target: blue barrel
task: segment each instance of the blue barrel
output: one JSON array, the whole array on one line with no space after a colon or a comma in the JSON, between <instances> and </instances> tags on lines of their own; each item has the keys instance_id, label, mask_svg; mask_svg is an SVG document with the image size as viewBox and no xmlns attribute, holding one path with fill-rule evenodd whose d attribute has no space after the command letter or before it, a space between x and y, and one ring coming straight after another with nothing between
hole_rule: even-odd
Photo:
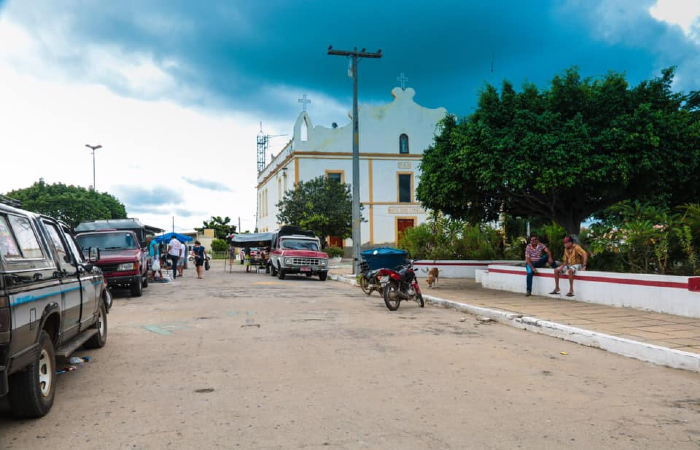
<instances>
[{"instance_id":1,"label":"blue barrel","mask_svg":"<svg viewBox=\"0 0 700 450\"><path fill-rule=\"evenodd\" d=\"M362 251L361 254L363 261L367 262L372 270L383 268L395 269L398 266L406 264L408 253L407 251L388 247L383 247L379 248Z\"/></svg>"}]
</instances>

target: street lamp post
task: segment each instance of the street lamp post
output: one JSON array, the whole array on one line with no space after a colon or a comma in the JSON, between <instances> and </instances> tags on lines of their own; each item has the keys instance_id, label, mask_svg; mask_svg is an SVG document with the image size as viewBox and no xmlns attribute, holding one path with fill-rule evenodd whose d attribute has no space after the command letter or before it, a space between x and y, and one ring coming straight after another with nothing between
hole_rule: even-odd
<instances>
[{"instance_id":1,"label":"street lamp post","mask_svg":"<svg viewBox=\"0 0 700 450\"><path fill-rule=\"evenodd\" d=\"M103 147L102 146L98 144L99 145L94 146L87 144L86 143L86 147L90 148L92 150L93 164L93 191L97 192L96 191L95 172L95 150L96 150Z\"/></svg>"}]
</instances>

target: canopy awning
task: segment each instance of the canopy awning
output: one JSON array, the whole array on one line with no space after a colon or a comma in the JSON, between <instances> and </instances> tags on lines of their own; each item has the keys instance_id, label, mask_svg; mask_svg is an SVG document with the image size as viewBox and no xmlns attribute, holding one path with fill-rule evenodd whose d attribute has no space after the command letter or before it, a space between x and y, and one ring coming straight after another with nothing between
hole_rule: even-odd
<instances>
[{"instance_id":1,"label":"canopy awning","mask_svg":"<svg viewBox=\"0 0 700 450\"><path fill-rule=\"evenodd\" d=\"M160 243L161 242L166 241L164 242L169 242L173 237L173 236L178 240L182 242L188 242L193 240L193 238L189 236L177 233L170 232L160 236L154 237L154 240Z\"/></svg>"},{"instance_id":2,"label":"canopy awning","mask_svg":"<svg viewBox=\"0 0 700 450\"><path fill-rule=\"evenodd\" d=\"M273 233L269 232L265 232L261 233L253 233L235 234L231 235L231 244L236 247L262 247L271 245L271 242L273 237Z\"/></svg>"}]
</instances>

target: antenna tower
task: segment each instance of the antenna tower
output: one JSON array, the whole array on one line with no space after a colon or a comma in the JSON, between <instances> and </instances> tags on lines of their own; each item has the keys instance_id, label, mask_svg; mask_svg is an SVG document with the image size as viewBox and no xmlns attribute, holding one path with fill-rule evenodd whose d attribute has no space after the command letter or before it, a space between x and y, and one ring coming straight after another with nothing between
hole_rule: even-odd
<instances>
[{"instance_id":1,"label":"antenna tower","mask_svg":"<svg viewBox=\"0 0 700 450\"><path fill-rule=\"evenodd\" d=\"M262 127L262 122L260 122L260 130L257 136L257 170L258 174L264 170L266 163L266 158L268 146L268 137L270 136L264 134Z\"/></svg>"}]
</instances>

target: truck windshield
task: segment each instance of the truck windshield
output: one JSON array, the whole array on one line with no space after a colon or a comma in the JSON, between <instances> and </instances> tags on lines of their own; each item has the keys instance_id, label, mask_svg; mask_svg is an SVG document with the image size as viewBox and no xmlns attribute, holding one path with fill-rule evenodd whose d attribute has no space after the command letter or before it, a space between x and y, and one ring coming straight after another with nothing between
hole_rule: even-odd
<instances>
[{"instance_id":1,"label":"truck windshield","mask_svg":"<svg viewBox=\"0 0 700 450\"><path fill-rule=\"evenodd\" d=\"M132 234L120 232L116 232L112 233L98 233L79 236L76 238L83 251L91 247L103 250L137 249L138 247Z\"/></svg>"},{"instance_id":2,"label":"truck windshield","mask_svg":"<svg viewBox=\"0 0 700 450\"><path fill-rule=\"evenodd\" d=\"M317 242L313 240L291 239L283 239L281 243L281 249L300 250L306 250L317 251L319 250L319 246Z\"/></svg>"}]
</instances>

